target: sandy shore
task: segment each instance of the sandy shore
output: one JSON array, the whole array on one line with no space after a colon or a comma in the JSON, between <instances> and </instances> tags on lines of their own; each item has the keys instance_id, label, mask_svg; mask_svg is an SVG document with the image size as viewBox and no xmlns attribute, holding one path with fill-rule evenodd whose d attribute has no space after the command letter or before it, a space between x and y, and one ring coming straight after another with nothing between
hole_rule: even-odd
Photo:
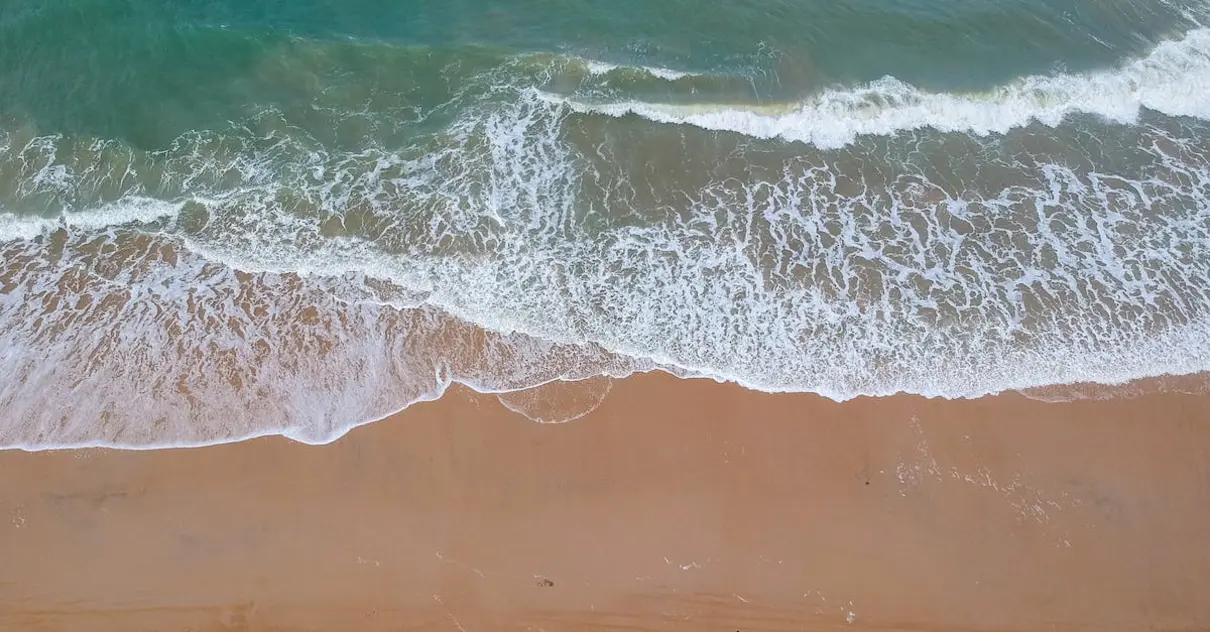
<instances>
[{"instance_id":1,"label":"sandy shore","mask_svg":"<svg viewBox=\"0 0 1210 632\"><path fill-rule=\"evenodd\" d=\"M203 449L142 452L0 452L0 630L90 631L617 630L1196 630L1210 625L1210 395L1153 394L1122 400L1043 403L1016 394L967 402L900 397L837 404L811 396L758 394L729 385L648 375L617 382L598 408L573 424L537 425L488 397L459 389L325 446L306 446L275 437ZM560 393L566 406L590 408L604 389ZM515 407L549 405L549 394L509 401Z\"/></svg>"}]
</instances>

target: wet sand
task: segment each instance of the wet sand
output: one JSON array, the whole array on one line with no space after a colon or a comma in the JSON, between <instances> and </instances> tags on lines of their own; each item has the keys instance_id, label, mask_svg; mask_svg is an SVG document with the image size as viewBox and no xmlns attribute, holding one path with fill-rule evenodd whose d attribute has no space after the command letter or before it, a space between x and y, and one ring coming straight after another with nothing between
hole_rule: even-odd
<instances>
[{"instance_id":1,"label":"wet sand","mask_svg":"<svg viewBox=\"0 0 1210 632\"><path fill-rule=\"evenodd\" d=\"M309 446L274 437L202 449L132 452L97 450L0 454L0 630L70 631L637 630L1210 630L1210 395L1152 394L1126 399L1049 404L1014 394L965 402L898 397L835 403L813 396L760 394L710 382L649 374L616 382L599 407L574 423L535 424L490 397L459 389L324 446ZM596 394L563 393L573 405L591 407Z\"/></svg>"}]
</instances>

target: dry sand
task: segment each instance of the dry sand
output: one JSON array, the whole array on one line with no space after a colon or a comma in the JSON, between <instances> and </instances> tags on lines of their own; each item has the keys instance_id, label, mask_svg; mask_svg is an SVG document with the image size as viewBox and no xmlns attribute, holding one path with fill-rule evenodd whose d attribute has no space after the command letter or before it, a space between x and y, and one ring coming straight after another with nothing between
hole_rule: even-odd
<instances>
[{"instance_id":1,"label":"dry sand","mask_svg":"<svg viewBox=\"0 0 1210 632\"><path fill-rule=\"evenodd\" d=\"M94 450L48 453L0 452L0 630L83 631L634 630L1200 630L1210 626L1210 395L1150 394L1128 399L1053 404L1010 395L965 402L902 397L835 403L806 395L768 395L704 381L647 374L618 382L596 411L570 424L537 425L486 396L455 388L442 399L357 430L330 446L307 446L276 437L202 449L138 452Z\"/></svg>"}]
</instances>

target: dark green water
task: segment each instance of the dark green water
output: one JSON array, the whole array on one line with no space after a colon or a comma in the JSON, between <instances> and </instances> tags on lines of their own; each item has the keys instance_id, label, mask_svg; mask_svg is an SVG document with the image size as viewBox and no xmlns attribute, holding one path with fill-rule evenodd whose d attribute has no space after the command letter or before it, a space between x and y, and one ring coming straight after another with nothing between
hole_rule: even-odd
<instances>
[{"instance_id":1,"label":"dark green water","mask_svg":"<svg viewBox=\"0 0 1210 632\"><path fill-rule=\"evenodd\" d=\"M1210 32L1202 27L1205 3L1059 0L765 0L342 2L0 1L0 369L15 377L0 387L0 443L13 446L197 444L277 432L319 442L462 382L488 392L653 369L736 381L750 388L818 392L838 398L905 391L952 397L1071 382L1112 382L1210 369Z\"/></svg>"}]
</instances>

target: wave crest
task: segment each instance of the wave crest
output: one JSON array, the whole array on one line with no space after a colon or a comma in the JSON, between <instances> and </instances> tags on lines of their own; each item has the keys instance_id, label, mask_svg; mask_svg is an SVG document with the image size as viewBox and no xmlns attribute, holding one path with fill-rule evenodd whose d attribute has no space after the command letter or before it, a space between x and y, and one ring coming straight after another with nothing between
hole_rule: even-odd
<instances>
[{"instance_id":1,"label":"wave crest","mask_svg":"<svg viewBox=\"0 0 1210 632\"><path fill-rule=\"evenodd\" d=\"M598 103L551 95L547 98L565 103L575 111L619 117L633 115L660 123L685 124L711 130L735 132L762 139L778 138L812 144L822 148L840 148L863 135L889 135L923 128L980 135L999 134L1036 122L1053 127L1072 114L1092 114L1117 123L1136 123L1143 107L1171 116L1210 117L1210 29L1199 29L1188 32L1182 40L1161 43L1146 57L1107 71L1074 75L1029 76L982 94L929 93L889 76L855 89L829 89L801 103L765 105L650 103L630 100Z\"/></svg>"},{"instance_id":2,"label":"wave crest","mask_svg":"<svg viewBox=\"0 0 1210 632\"><path fill-rule=\"evenodd\" d=\"M113 141L9 133L0 145L0 204L40 216L0 215L0 372L13 378L0 383L0 445L193 445L275 433L317 443L462 382L484 392L505 393L548 383L655 369L726 380L767 391L812 391L838 399L903 391L954 398L1066 382L1112 382L1210 369L1210 135L1160 116L1144 125L1113 127L1090 148L1085 130L1068 127L992 140L966 134L867 138L840 152L673 127L577 116L527 87L506 86L448 115L452 122L404 147L327 145L272 108L227 130L189 132L163 151L137 151ZM539 421L564 421L599 403L605 388L562 389L557 386L503 398L508 405Z\"/></svg>"}]
</instances>

